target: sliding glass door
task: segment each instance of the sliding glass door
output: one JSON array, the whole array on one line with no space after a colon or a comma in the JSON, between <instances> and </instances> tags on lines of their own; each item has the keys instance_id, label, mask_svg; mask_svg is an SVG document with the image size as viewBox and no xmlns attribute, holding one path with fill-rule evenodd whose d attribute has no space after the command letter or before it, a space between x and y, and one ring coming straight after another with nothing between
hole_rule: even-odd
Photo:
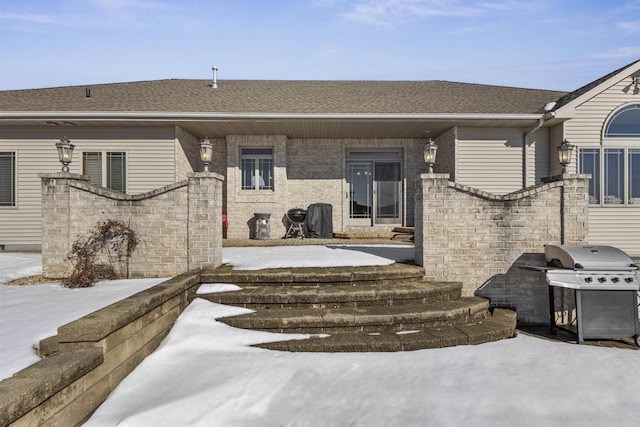
<instances>
[{"instance_id":1,"label":"sliding glass door","mask_svg":"<svg viewBox=\"0 0 640 427\"><path fill-rule=\"evenodd\" d=\"M370 160L372 161L353 161L347 163L347 178L349 192L347 196L349 200L349 213L348 226L369 226L389 224L402 224L402 208L403 204L402 189L402 163L398 161Z\"/></svg>"}]
</instances>

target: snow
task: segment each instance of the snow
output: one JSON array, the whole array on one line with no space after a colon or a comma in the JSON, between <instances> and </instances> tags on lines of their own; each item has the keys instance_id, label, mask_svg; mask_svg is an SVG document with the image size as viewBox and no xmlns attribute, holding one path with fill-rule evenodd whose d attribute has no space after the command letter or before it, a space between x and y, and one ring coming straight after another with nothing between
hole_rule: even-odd
<instances>
[{"instance_id":1,"label":"snow","mask_svg":"<svg viewBox=\"0 0 640 427\"><path fill-rule=\"evenodd\" d=\"M628 349L607 348L550 341L522 334L515 338L481 345L398 353L289 353L253 348L248 345L284 339L282 335L232 328L214 319L250 311L196 299L182 314L159 348L142 362L116 389L87 422L87 426L331 426L411 426L434 425L457 426L598 426L602 425L637 426L640 415L640 352ZM326 262L334 250L341 262L363 265L385 257L383 248L372 247L348 248L343 247L317 252L317 247L298 246L289 262L310 265ZM6 306L15 315L21 313L10 307L17 305L49 317L48 298L72 290L58 288L55 292L23 294L31 286L11 287L0 285L0 308L4 320ZM223 257L237 268L241 265L264 266L282 265L282 252L273 248L223 248ZM4 254L0 254L0 281L18 273L4 263ZM208 284L210 292L232 291L238 287L223 284ZM12 335L28 335L27 343L37 342L33 331L22 330ZM68 309L87 301L63 299L57 305L69 302ZM7 352L22 351L14 348L8 351L2 342L2 366ZM37 268L32 259L18 268ZM18 289L17 293L4 294L6 288ZM106 298L98 294L85 300ZM375 257L362 262L363 254ZM348 261L352 256L364 264ZM57 285L37 285L32 288L49 287ZM305 335L291 335L298 340Z\"/></svg>"},{"instance_id":2,"label":"snow","mask_svg":"<svg viewBox=\"0 0 640 427\"><path fill-rule=\"evenodd\" d=\"M333 246L320 246L312 245L308 246L247 247L232 247L223 249L223 263L232 264L235 269L246 270L255 270L269 268L304 267L331 267L372 265L388 265L396 262L414 259L414 245L355 245Z\"/></svg>"}]
</instances>

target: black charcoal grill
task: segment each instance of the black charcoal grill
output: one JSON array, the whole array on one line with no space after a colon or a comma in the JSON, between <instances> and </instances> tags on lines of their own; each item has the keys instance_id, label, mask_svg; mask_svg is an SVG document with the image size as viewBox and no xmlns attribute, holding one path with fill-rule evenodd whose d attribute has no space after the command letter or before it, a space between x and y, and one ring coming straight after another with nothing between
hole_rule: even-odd
<instances>
[{"instance_id":1,"label":"black charcoal grill","mask_svg":"<svg viewBox=\"0 0 640 427\"><path fill-rule=\"evenodd\" d=\"M578 341L581 345L585 339L615 339L632 337L640 347L640 323L638 317L638 294L640 287L638 268L627 254L615 247L603 246L545 245L545 258L547 263L546 278L549 287L550 317L552 328L556 328L555 313L555 288L561 291L570 290L575 293L576 323Z\"/></svg>"},{"instance_id":2,"label":"black charcoal grill","mask_svg":"<svg viewBox=\"0 0 640 427\"><path fill-rule=\"evenodd\" d=\"M304 239L304 232L302 226L305 220L307 215L307 211L303 209L299 208L295 208L287 210L286 216L289 222L289 226L284 238L292 238L296 237Z\"/></svg>"}]
</instances>

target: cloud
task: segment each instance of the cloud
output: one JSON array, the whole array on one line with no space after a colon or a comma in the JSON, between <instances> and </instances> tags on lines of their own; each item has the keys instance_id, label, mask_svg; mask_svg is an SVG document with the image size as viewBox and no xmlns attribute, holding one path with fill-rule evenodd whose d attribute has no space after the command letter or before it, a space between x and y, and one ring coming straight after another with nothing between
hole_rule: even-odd
<instances>
[{"instance_id":1,"label":"cloud","mask_svg":"<svg viewBox=\"0 0 640 427\"><path fill-rule=\"evenodd\" d=\"M0 21L5 21L17 23L38 24L42 24L51 25L56 24L60 21L53 16L41 14L27 13L4 12L0 14Z\"/></svg>"},{"instance_id":2,"label":"cloud","mask_svg":"<svg viewBox=\"0 0 640 427\"><path fill-rule=\"evenodd\" d=\"M135 26L140 27L147 25L149 14L153 12L162 11L168 7L158 2L134 0L73 0L73 1L52 5L51 11L46 14L39 13L29 10L29 4L14 6L12 11L0 12L0 20L6 28L10 26L15 30L19 31L38 32L46 31L50 28L65 26L81 27L86 28Z\"/></svg>"},{"instance_id":3,"label":"cloud","mask_svg":"<svg viewBox=\"0 0 640 427\"><path fill-rule=\"evenodd\" d=\"M618 23L618 27L630 34L636 33L640 32L640 18L639 20L622 22Z\"/></svg>"},{"instance_id":4,"label":"cloud","mask_svg":"<svg viewBox=\"0 0 640 427\"><path fill-rule=\"evenodd\" d=\"M640 57L640 46L628 46L624 47L620 47L609 51L596 54L593 55L594 57L604 59L613 59L632 58L636 58Z\"/></svg>"},{"instance_id":5,"label":"cloud","mask_svg":"<svg viewBox=\"0 0 640 427\"><path fill-rule=\"evenodd\" d=\"M460 0L347 0L340 2L333 0L315 0L314 5L323 7L339 9L338 15L349 21L381 26L391 26L400 24L412 18L419 17L475 17L515 10L537 10L544 6L545 1L537 3L514 0L500 0L484 2L472 2Z\"/></svg>"}]
</instances>

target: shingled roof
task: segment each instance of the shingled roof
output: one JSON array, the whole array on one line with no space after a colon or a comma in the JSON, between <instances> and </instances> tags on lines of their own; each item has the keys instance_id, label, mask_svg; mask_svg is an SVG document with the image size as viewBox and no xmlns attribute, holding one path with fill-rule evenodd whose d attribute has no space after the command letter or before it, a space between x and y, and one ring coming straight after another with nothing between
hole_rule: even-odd
<instances>
[{"instance_id":1,"label":"shingled roof","mask_svg":"<svg viewBox=\"0 0 640 427\"><path fill-rule=\"evenodd\" d=\"M217 89L212 89L210 80L169 79L164 80L6 91L0 91L0 117L5 112L95 112L256 113L281 114L539 114L547 102L558 100L565 92L440 81L349 81L219 80ZM87 88L91 94L87 98Z\"/></svg>"}]
</instances>

